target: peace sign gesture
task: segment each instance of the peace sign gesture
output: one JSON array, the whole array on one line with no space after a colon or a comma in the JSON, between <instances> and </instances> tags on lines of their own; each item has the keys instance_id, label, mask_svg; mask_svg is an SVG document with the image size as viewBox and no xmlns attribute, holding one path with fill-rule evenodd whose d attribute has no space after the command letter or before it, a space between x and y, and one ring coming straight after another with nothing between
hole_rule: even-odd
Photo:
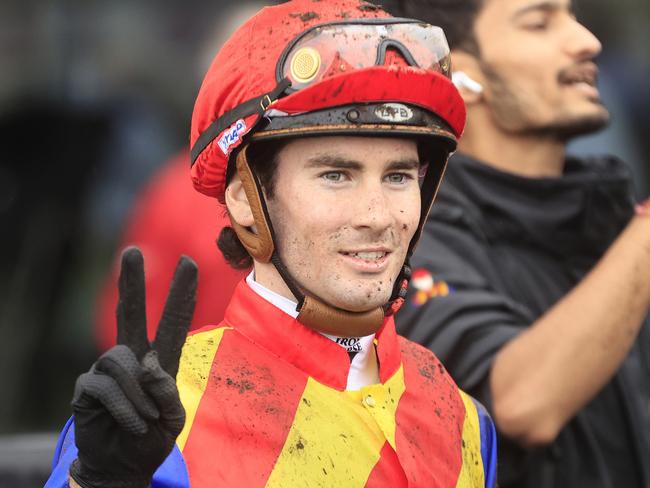
<instances>
[{"instance_id":1,"label":"peace sign gesture","mask_svg":"<svg viewBox=\"0 0 650 488\"><path fill-rule=\"evenodd\" d=\"M189 258L184 256L179 260L157 331L153 347L149 342L147 337L145 295L144 263L142 255L137 247L129 247L122 254L122 266L118 284L119 298L117 309L117 344L127 346L140 361L152 348L157 352L160 365L172 377L176 376L180 355L192 317L196 300L197 270L196 264Z\"/></svg>"},{"instance_id":2,"label":"peace sign gesture","mask_svg":"<svg viewBox=\"0 0 650 488\"><path fill-rule=\"evenodd\" d=\"M185 421L185 413L180 401L175 381L181 352L192 317L196 298L197 266L191 259L183 256L178 263L154 341L151 345L147 337L145 300L144 263L140 250L132 246L123 252L119 284L119 300L117 309L118 345L102 355L89 371L78 378L72 403L74 414L76 443L79 453L70 470L71 477L83 488L99 488L113 486L128 488L148 487L154 472L170 453Z\"/></svg>"}]
</instances>

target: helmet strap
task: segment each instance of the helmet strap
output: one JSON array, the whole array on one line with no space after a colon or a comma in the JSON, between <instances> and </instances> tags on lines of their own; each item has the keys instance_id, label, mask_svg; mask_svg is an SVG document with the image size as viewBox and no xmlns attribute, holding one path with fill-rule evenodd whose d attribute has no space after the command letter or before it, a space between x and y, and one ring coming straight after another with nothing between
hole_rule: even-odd
<instances>
[{"instance_id":1,"label":"helmet strap","mask_svg":"<svg viewBox=\"0 0 650 488\"><path fill-rule=\"evenodd\" d=\"M243 246L254 259L263 263L269 263L274 253L274 240L272 228L267 213L264 197L261 191L261 187L256 177L249 167L246 155L248 146L246 146L237 154L236 163L236 168L251 209L253 215L257 233L255 233L231 219L231 224Z\"/></svg>"},{"instance_id":2,"label":"helmet strap","mask_svg":"<svg viewBox=\"0 0 650 488\"><path fill-rule=\"evenodd\" d=\"M386 316L393 315L400 309L404 302L407 294L408 286L411 276L410 260L419 241L436 195L443 178L450 152L449 150L441 146L436 152L430 146L427 151L428 156L434 163L430 162L425 175L421 187L421 214L418 226L409 244L409 247L403 267L395 282L390 301L384 305L384 309ZM434 164L438 161L442 161L442 164Z\"/></svg>"},{"instance_id":3,"label":"helmet strap","mask_svg":"<svg viewBox=\"0 0 650 488\"><path fill-rule=\"evenodd\" d=\"M443 147L426 149L429 160L429 164L421 186L421 214L418 227L410 242L405 265L409 263L410 259L414 252L418 244L432 206L444 176L450 154L449 150Z\"/></svg>"},{"instance_id":4,"label":"helmet strap","mask_svg":"<svg viewBox=\"0 0 650 488\"><path fill-rule=\"evenodd\" d=\"M353 312L334 307L313 296L305 294L302 288L291 275L281 259L274 244L275 238L272 225L261 186L257 177L250 168L246 155L248 146L244 146L236 157L236 168L252 211L257 232L255 233L232 220L232 225L240 240L251 256L256 260L263 263L272 263L289 289L297 300L298 321L311 328L323 333L342 336L364 336L376 332L382 325L385 317L395 314L404 302L411 274L410 259L419 240L446 168L448 154L444 155L444 164L430 164L423 181L421 198L422 204L419 225L410 243L406 259L394 286L390 301L382 307L363 312Z\"/></svg>"},{"instance_id":5,"label":"helmet strap","mask_svg":"<svg viewBox=\"0 0 650 488\"><path fill-rule=\"evenodd\" d=\"M236 168L251 208L257 232L255 233L234 221L232 225L238 237L251 256L256 260L263 263L272 263L289 289L298 301L297 310L299 312L297 320L308 327L323 333L342 336L365 336L375 332L382 326L385 316L384 308L380 307L364 312L352 312L328 305L314 296L306 295L283 263L274 245L274 232L260 183L248 164L246 155L247 145L238 154L236 160Z\"/></svg>"}]
</instances>

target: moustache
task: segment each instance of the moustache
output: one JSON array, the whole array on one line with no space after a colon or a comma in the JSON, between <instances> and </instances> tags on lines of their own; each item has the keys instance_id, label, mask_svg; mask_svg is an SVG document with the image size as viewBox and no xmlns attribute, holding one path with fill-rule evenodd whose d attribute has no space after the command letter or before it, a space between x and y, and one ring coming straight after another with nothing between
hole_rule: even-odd
<instances>
[{"instance_id":1,"label":"moustache","mask_svg":"<svg viewBox=\"0 0 650 488\"><path fill-rule=\"evenodd\" d=\"M584 62L577 65L575 65L562 69L558 74L558 81L562 84L569 84L573 83L584 82L594 86L597 84L599 69L593 62Z\"/></svg>"}]
</instances>

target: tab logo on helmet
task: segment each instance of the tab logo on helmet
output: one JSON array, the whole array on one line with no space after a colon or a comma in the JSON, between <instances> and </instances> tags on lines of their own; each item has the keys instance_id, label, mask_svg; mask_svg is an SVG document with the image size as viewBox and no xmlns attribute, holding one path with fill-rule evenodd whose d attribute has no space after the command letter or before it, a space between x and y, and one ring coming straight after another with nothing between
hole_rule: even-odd
<instances>
[{"instance_id":1,"label":"tab logo on helmet","mask_svg":"<svg viewBox=\"0 0 650 488\"><path fill-rule=\"evenodd\" d=\"M406 122L412 119L414 115L412 110L405 105L397 103L387 103L382 105L381 105L374 110L376 116L385 121L392 123L399 123Z\"/></svg>"},{"instance_id":2,"label":"tab logo on helmet","mask_svg":"<svg viewBox=\"0 0 650 488\"><path fill-rule=\"evenodd\" d=\"M239 141L241 135L246 131L247 127L245 122L243 119L239 119L223 133L222 137L219 139L218 144L224 154L228 155L230 147L238 141Z\"/></svg>"}]
</instances>

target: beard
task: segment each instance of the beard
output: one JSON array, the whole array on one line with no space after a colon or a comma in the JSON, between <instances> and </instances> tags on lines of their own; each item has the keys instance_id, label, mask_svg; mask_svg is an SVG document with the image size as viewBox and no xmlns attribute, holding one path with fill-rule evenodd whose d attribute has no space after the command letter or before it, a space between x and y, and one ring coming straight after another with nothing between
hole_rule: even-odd
<instances>
[{"instance_id":1,"label":"beard","mask_svg":"<svg viewBox=\"0 0 650 488\"><path fill-rule=\"evenodd\" d=\"M575 114L569 109L560 109L552 120L542 123L536 122L532 116L536 109L533 102L513 87L489 64L481 61L480 66L490 86L493 96L490 106L491 110L498 125L507 132L552 138L564 142L576 137L593 133L603 129L609 124L610 118L609 113L601 102L592 102L601 109L589 114ZM562 84L563 72L558 75L558 83Z\"/></svg>"}]
</instances>

